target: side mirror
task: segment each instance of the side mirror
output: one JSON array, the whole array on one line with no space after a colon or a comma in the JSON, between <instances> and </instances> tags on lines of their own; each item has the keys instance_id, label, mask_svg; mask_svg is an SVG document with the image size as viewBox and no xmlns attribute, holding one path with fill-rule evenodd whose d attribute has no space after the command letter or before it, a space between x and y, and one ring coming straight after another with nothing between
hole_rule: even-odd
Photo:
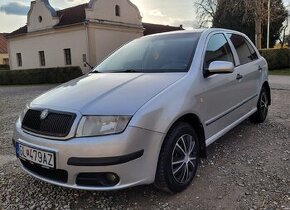
<instances>
[{"instance_id":1,"label":"side mirror","mask_svg":"<svg viewBox=\"0 0 290 210\"><path fill-rule=\"evenodd\" d=\"M234 64L232 62L224 61L214 61L210 63L208 71L213 74L220 74L233 73L234 71Z\"/></svg>"}]
</instances>

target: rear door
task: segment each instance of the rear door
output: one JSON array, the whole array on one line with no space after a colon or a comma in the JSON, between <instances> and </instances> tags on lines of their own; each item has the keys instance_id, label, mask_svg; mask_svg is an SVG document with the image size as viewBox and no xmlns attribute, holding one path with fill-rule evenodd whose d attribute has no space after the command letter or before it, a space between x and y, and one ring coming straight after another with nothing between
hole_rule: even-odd
<instances>
[{"instance_id":1,"label":"rear door","mask_svg":"<svg viewBox=\"0 0 290 210\"><path fill-rule=\"evenodd\" d=\"M237 74L238 80L240 84L239 90L239 95L242 97L243 105L242 111L244 115L256 107L259 91L258 89L260 78L262 74L261 62L259 59L256 51L252 45L247 39L247 38L241 35L233 33L226 34L233 47L234 47L238 57L237 65L235 70Z\"/></svg>"}]
</instances>

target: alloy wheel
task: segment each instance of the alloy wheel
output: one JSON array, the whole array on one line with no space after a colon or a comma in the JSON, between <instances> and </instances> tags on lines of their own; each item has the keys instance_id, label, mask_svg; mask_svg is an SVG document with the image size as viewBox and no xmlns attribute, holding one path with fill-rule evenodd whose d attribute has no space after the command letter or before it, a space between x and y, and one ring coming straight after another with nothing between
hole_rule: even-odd
<instances>
[{"instance_id":1,"label":"alloy wheel","mask_svg":"<svg viewBox=\"0 0 290 210\"><path fill-rule=\"evenodd\" d=\"M268 100L267 96L265 92L263 92L262 96L261 94L260 107L261 113L264 118L267 114L268 110Z\"/></svg>"},{"instance_id":2,"label":"alloy wheel","mask_svg":"<svg viewBox=\"0 0 290 210\"><path fill-rule=\"evenodd\" d=\"M182 136L181 136L176 143L172 153L172 158L171 165L173 176L176 181L181 184L187 183L190 179L191 180L194 175L195 168L197 167L197 151L195 139L191 135L187 134L186 134Z\"/></svg>"}]
</instances>

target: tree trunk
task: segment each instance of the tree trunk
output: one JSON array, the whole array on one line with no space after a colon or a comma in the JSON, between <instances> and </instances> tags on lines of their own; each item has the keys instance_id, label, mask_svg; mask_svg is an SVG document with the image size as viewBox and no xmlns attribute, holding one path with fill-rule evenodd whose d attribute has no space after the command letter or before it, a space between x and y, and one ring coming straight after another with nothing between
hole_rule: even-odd
<instances>
[{"instance_id":1,"label":"tree trunk","mask_svg":"<svg viewBox=\"0 0 290 210\"><path fill-rule=\"evenodd\" d=\"M257 48L260 49L262 48L262 22L258 17L255 22L255 33L256 43L255 43Z\"/></svg>"},{"instance_id":2,"label":"tree trunk","mask_svg":"<svg viewBox=\"0 0 290 210\"><path fill-rule=\"evenodd\" d=\"M255 0L256 12L255 10L256 15L255 26L255 42L257 43L255 43L257 48L260 49L262 48L262 4L263 6L262 0Z\"/></svg>"}]
</instances>

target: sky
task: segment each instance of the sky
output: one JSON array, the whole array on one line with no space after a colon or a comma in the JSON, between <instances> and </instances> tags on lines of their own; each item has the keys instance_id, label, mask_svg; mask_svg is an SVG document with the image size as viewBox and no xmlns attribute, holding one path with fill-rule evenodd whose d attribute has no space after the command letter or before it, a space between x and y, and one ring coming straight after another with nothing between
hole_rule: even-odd
<instances>
[{"instance_id":1,"label":"sky","mask_svg":"<svg viewBox=\"0 0 290 210\"><path fill-rule=\"evenodd\" d=\"M156 23L176 26L183 25L186 29L195 28L198 26L197 22L196 11L193 4L194 0L131 0L139 9L143 18L142 22ZM26 16L30 6L30 0L0 0L0 33L5 32L9 33L25 25L27 21L27 17ZM88 2L90 0L49 0L50 4L56 9L61 9L69 7ZM289 5L288 9L290 10L290 0L284 0L285 5Z\"/></svg>"},{"instance_id":2,"label":"sky","mask_svg":"<svg viewBox=\"0 0 290 210\"><path fill-rule=\"evenodd\" d=\"M197 21L196 23L195 10L193 4L193 0L183 0L179 1L173 0L131 0L139 9L143 18L142 20L143 22L156 23L178 26L182 24L186 27L191 28L196 27ZM26 24L26 14L29 9L30 5L30 0L0 0L0 32L11 32ZM61 9L69 7L88 2L90 0L49 0L50 4L57 9Z\"/></svg>"}]
</instances>

